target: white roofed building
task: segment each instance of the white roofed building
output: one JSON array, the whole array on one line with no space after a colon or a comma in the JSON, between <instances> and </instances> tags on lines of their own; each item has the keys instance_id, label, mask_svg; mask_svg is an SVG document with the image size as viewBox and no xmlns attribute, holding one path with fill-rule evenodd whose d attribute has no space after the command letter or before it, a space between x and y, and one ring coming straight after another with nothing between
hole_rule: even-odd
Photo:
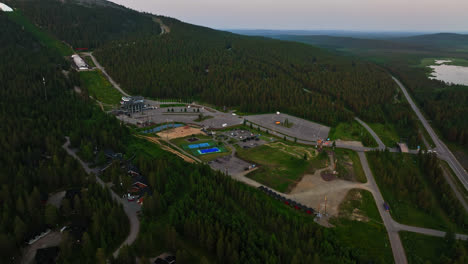
<instances>
[{"instance_id":1,"label":"white roofed building","mask_svg":"<svg viewBox=\"0 0 468 264\"><path fill-rule=\"evenodd\" d=\"M4 12L13 12L13 9L5 4L4 3L0 3L0 10Z\"/></svg>"},{"instance_id":2,"label":"white roofed building","mask_svg":"<svg viewBox=\"0 0 468 264\"><path fill-rule=\"evenodd\" d=\"M75 54L71 56L75 64L79 70L88 70L89 68L89 67L86 63L79 55Z\"/></svg>"}]
</instances>

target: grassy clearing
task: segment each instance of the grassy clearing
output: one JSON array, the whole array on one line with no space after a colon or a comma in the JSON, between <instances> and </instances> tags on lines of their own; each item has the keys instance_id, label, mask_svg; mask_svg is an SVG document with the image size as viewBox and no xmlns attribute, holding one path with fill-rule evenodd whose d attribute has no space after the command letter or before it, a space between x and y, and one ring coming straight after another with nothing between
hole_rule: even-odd
<instances>
[{"instance_id":1,"label":"grassy clearing","mask_svg":"<svg viewBox=\"0 0 468 264\"><path fill-rule=\"evenodd\" d=\"M91 57L89 56L80 55L91 68L92 68L96 67Z\"/></svg>"},{"instance_id":2,"label":"grassy clearing","mask_svg":"<svg viewBox=\"0 0 468 264\"><path fill-rule=\"evenodd\" d=\"M396 145L400 140L400 139L396 130L394 126L390 124L386 123L386 124L375 123L372 123L368 124L372 129L379 137L382 141L387 147L395 147Z\"/></svg>"},{"instance_id":3,"label":"grassy clearing","mask_svg":"<svg viewBox=\"0 0 468 264\"><path fill-rule=\"evenodd\" d=\"M197 122L201 122L205 120L207 120L213 118L214 118L214 116L199 114L199 117L193 121Z\"/></svg>"},{"instance_id":4,"label":"grassy clearing","mask_svg":"<svg viewBox=\"0 0 468 264\"><path fill-rule=\"evenodd\" d=\"M369 191L357 189L351 189L348 193L345 199L340 205L340 212L339 217L331 220L331 223L335 225L336 233L346 246L357 248L359 256L359 263L393 263L393 257L387 233L384 226L372 195Z\"/></svg>"},{"instance_id":5,"label":"grassy clearing","mask_svg":"<svg viewBox=\"0 0 468 264\"><path fill-rule=\"evenodd\" d=\"M24 28L24 30L32 34L42 45L56 49L62 56L70 56L74 53L72 49L68 46L50 34L42 30L33 24L19 11L15 10L14 12L9 12L7 13L10 19L16 23Z\"/></svg>"},{"instance_id":6,"label":"grassy clearing","mask_svg":"<svg viewBox=\"0 0 468 264\"><path fill-rule=\"evenodd\" d=\"M199 139L198 141L190 142L186 139L192 138L192 136L182 137L184 138L178 138L170 140L170 142L178 146L182 147L182 145L189 144L196 144L212 141L212 137L211 136L203 135L194 135L194 137Z\"/></svg>"},{"instance_id":7,"label":"grassy clearing","mask_svg":"<svg viewBox=\"0 0 468 264\"><path fill-rule=\"evenodd\" d=\"M326 154L317 156L313 154L307 154L308 158L306 161L303 157L305 153L312 153L315 151L310 147L304 147L296 146L280 142L276 142L249 149L238 148L237 154L240 158L259 165L259 169L246 176L252 179L281 192L287 192L298 182L305 173L312 172L317 169L325 167L325 163L328 158ZM310 157L314 155L314 159Z\"/></svg>"},{"instance_id":8,"label":"grassy clearing","mask_svg":"<svg viewBox=\"0 0 468 264\"><path fill-rule=\"evenodd\" d=\"M338 174L340 178L344 177L347 180L355 180L362 183L366 183L367 181L366 177L363 170L360 160L356 152L346 149L335 149L335 151L337 162L337 168Z\"/></svg>"},{"instance_id":9,"label":"grassy clearing","mask_svg":"<svg viewBox=\"0 0 468 264\"><path fill-rule=\"evenodd\" d=\"M449 176L455 184L457 189L462 195L463 196L465 201L468 202L468 191L464 186L447 162L443 160L441 160L441 166L446 169L449 173Z\"/></svg>"},{"instance_id":10,"label":"grassy clearing","mask_svg":"<svg viewBox=\"0 0 468 264\"><path fill-rule=\"evenodd\" d=\"M122 96L119 91L117 91L99 71L87 71L85 72L80 72L80 78L82 83L88 90L89 95L105 104L115 105L119 104Z\"/></svg>"},{"instance_id":11,"label":"grassy clearing","mask_svg":"<svg viewBox=\"0 0 468 264\"><path fill-rule=\"evenodd\" d=\"M160 158L169 155L166 151L162 150L159 146L157 146L153 143L151 143L146 140L139 138L135 137L131 137L127 146L127 148L125 152L125 159L128 159L137 154L140 155L150 158Z\"/></svg>"},{"instance_id":12,"label":"grassy clearing","mask_svg":"<svg viewBox=\"0 0 468 264\"><path fill-rule=\"evenodd\" d=\"M348 141L361 141L364 146L371 147L377 147L378 145L374 138L370 134L366 129L357 122L354 121L350 123L340 123L336 126L330 129L329 138L332 140L339 140L337 139Z\"/></svg>"},{"instance_id":13,"label":"grassy clearing","mask_svg":"<svg viewBox=\"0 0 468 264\"><path fill-rule=\"evenodd\" d=\"M405 231L401 231L399 234L408 259L408 263L424 263L429 260L432 263L436 263L435 260L439 259L441 254L445 248L444 244L444 238L434 237Z\"/></svg>"},{"instance_id":14,"label":"grassy clearing","mask_svg":"<svg viewBox=\"0 0 468 264\"><path fill-rule=\"evenodd\" d=\"M458 241L458 242L447 240L447 238L429 236L405 231L399 232L402 243L406 253L409 264L438 263L466 263L466 250L468 246L467 242Z\"/></svg>"}]
</instances>

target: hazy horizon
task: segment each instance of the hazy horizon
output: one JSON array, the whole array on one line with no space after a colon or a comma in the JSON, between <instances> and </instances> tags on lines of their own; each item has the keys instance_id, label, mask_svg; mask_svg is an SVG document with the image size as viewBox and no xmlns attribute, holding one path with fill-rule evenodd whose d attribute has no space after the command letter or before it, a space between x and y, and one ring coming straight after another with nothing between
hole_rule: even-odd
<instances>
[{"instance_id":1,"label":"hazy horizon","mask_svg":"<svg viewBox=\"0 0 468 264\"><path fill-rule=\"evenodd\" d=\"M173 17L189 23L220 29L263 30L335 30L369 32L449 32L464 33L468 32L468 19L466 19L466 10L468 10L468 0L449 0L445 1L427 0L415 0L411 2L404 0L385 1L367 0L318 0L313 2L304 0L291 0L287 2L272 3L266 0L239 0L235 1L197 0L109 0L115 3L140 11Z\"/></svg>"}]
</instances>

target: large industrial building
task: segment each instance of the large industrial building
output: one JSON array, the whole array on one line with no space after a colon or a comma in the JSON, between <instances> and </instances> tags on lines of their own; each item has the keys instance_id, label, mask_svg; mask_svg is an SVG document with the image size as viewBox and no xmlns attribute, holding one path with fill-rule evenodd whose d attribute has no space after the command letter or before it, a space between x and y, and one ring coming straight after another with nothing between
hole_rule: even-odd
<instances>
[{"instance_id":1,"label":"large industrial building","mask_svg":"<svg viewBox=\"0 0 468 264\"><path fill-rule=\"evenodd\" d=\"M75 54L71 56L76 66L79 70L88 70L89 68L89 67L86 63L79 55Z\"/></svg>"},{"instance_id":2,"label":"large industrial building","mask_svg":"<svg viewBox=\"0 0 468 264\"><path fill-rule=\"evenodd\" d=\"M131 113L142 112L144 107L144 98L141 96L133 96L131 97L122 97L121 106L122 104L121 108L128 113Z\"/></svg>"}]
</instances>

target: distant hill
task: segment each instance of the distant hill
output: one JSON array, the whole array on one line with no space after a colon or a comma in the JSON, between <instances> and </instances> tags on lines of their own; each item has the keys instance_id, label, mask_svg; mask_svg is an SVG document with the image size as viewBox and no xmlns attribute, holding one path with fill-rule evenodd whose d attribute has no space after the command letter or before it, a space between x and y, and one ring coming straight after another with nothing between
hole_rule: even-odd
<instances>
[{"instance_id":1,"label":"distant hill","mask_svg":"<svg viewBox=\"0 0 468 264\"><path fill-rule=\"evenodd\" d=\"M290 35L301 36L323 36L346 37L360 38L371 39L382 39L402 37L415 36L425 34L421 32L376 32L357 31L341 30L274 30L252 29L227 29L227 31L239 34L253 36L267 36L265 37L276 36Z\"/></svg>"},{"instance_id":2,"label":"distant hill","mask_svg":"<svg viewBox=\"0 0 468 264\"><path fill-rule=\"evenodd\" d=\"M277 35L272 37L279 39L292 41L296 41L318 46L331 49L350 48L356 48L379 49L424 49L424 46L414 43L410 43L398 42L390 40L376 39L366 39L350 37L342 37L322 35L303 36L299 35Z\"/></svg>"},{"instance_id":3,"label":"distant hill","mask_svg":"<svg viewBox=\"0 0 468 264\"><path fill-rule=\"evenodd\" d=\"M465 47L468 48L468 34L441 33L437 33L439 34L434 34L422 35L400 38L395 38L390 40L392 41L402 43L421 45L430 46L430 47L442 49L447 48L461 48Z\"/></svg>"},{"instance_id":4,"label":"distant hill","mask_svg":"<svg viewBox=\"0 0 468 264\"><path fill-rule=\"evenodd\" d=\"M468 35L449 33L439 33L437 34L420 35L407 37L396 37L372 39L368 38L345 37L341 36L317 35L269 35L269 37L285 40L301 42L330 49L366 49L402 51L409 51L409 50L418 52L423 51L454 51L458 49L468 49Z\"/></svg>"}]
</instances>

